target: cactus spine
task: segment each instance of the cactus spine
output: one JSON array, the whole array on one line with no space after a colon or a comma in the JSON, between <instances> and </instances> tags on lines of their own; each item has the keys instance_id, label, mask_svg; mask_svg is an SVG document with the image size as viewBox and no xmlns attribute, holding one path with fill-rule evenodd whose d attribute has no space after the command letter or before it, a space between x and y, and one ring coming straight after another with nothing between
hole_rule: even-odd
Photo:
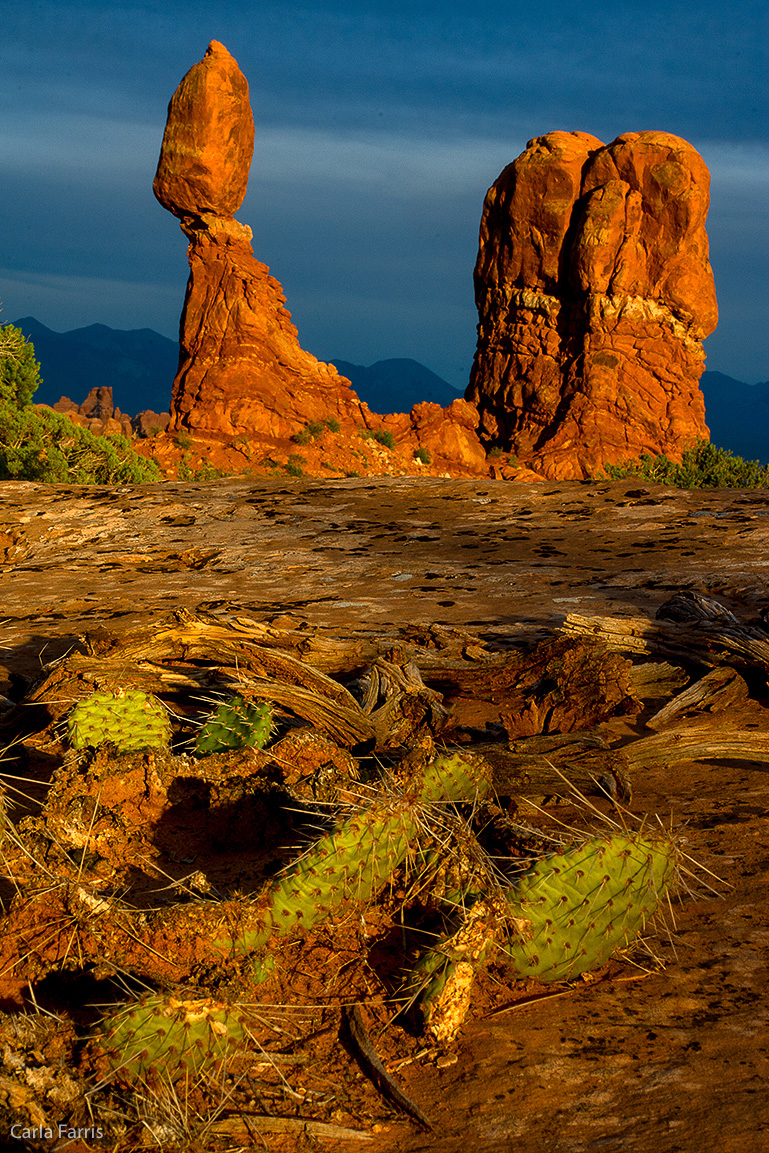
<instances>
[{"instance_id":1,"label":"cactus spine","mask_svg":"<svg viewBox=\"0 0 769 1153\"><path fill-rule=\"evenodd\" d=\"M268 703L256 704L245 700L242 696L236 695L227 703L220 705L197 733L195 743L195 754L200 757L246 747L263 749L269 739L272 729L272 710Z\"/></svg>"},{"instance_id":2,"label":"cactus spine","mask_svg":"<svg viewBox=\"0 0 769 1153\"><path fill-rule=\"evenodd\" d=\"M157 699L141 691L128 689L113 692L97 691L82 700L71 710L68 720L68 738L73 747L78 750L90 746L96 747L109 741L120 752L133 752L149 748L161 748L167 746L170 735L170 725L167 712Z\"/></svg>"}]
</instances>

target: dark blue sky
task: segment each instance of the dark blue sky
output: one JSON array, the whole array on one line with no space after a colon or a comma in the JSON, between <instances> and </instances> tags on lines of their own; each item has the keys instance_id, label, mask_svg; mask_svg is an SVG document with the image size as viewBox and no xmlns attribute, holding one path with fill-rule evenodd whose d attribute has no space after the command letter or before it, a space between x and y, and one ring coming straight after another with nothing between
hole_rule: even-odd
<instances>
[{"instance_id":1,"label":"dark blue sky","mask_svg":"<svg viewBox=\"0 0 769 1153\"><path fill-rule=\"evenodd\" d=\"M712 204L708 227L721 314L719 329L707 342L708 367L752 383L769 378L769 159L765 0L671 0L570 2L369 0L293 3L289 0L128 0L100 3L77 0L0 0L0 323L30 314L58 332L100 321L117 328L150 327L175 338L187 274L185 241L174 218L155 202L151 189L169 99L180 79L215 37L229 48L248 78L257 129L249 192L238 217L253 228L255 253L282 282L304 347L318 355L367 364L386 357L413 357L462 388L476 347L472 276L482 202L487 188L533 136L556 129L589 131L607 142L623 132L655 128L681 135L697 147L712 171Z\"/></svg>"}]
</instances>

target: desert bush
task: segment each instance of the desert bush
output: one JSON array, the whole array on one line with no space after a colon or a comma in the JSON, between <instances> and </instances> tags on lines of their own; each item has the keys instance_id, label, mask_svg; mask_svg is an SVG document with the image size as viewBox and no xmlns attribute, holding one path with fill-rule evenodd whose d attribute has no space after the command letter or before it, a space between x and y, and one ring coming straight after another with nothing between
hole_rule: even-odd
<instances>
[{"instance_id":1,"label":"desert bush","mask_svg":"<svg viewBox=\"0 0 769 1153\"><path fill-rule=\"evenodd\" d=\"M424 447L420 447L414 451L414 459L422 462L423 464L428 465L432 462L432 458L428 449Z\"/></svg>"},{"instance_id":2,"label":"desert bush","mask_svg":"<svg viewBox=\"0 0 769 1153\"><path fill-rule=\"evenodd\" d=\"M151 482L161 479L158 466L135 452L126 438L120 435L98 436L75 424L62 414L33 404L31 398L41 382L33 346L18 328L8 325L0 328L0 478L56 483L102 484Z\"/></svg>"},{"instance_id":3,"label":"desert bush","mask_svg":"<svg viewBox=\"0 0 769 1153\"><path fill-rule=\"evenodd\" d=\"M9 404L16 407L24 407L30 403L32 396L41 382L39 364L35 358L34 347L24 336L22 330L12 325L0 326L0 404Z\"/></svg>"},{"instance_id":4,"label":"desert bush","mask_svg":"<svg viewBox=\"0 0 769 1153\"><path fill-rule=\"evenodd\" d=\"M303 467L306 463L306 458L298 454L290 454L287 462L285 466L285 470L288 475L296 477L300 477L304 476L304 471Z\"/></svg>"},{"instance_id":5,"label":"desert bush","mask_svg":"<svg viewBox=\"0 0 769 1153\"><path fill-rule=\"evenodd\" d=\"M730 450L719 448L708 441L699 439L694 446L684 451L681 462L676 464L663 454L655 455L643 454L636 460L627 461L617 465L605 464L605 469L610 479L638 478L682 488L719 487L754 488L769 486L769 466L763 466L757 461L747 461L733 454ZM595 479L605 479L604 475Z\"/></svg>"},{"instance_id":6,"label":"desert bush","mask_svg":"<svg viewBox=\"0 0 769 1153\"><path fill-rule=\"evenodd\" d=\"M197 468L193 469L190 463L189 453L184 453L182 459L177 467L177 480L195 482L222 478L233 474L225 470L213 466L210 461L203 461Z\"/></svg>"},{"instance_id":7,"label":"desert bush","mask_svg":"<svg viewBox=\"0 0 769 1153\"><path fill-rule=\"evenodd\" d=\"M306 446L319 437L327 430L336 433L341 432L341 426L338 420L334 418L329 418L318 421L312 421L308 423L306 427L297 433L292 435L291 440L297 444Z\"/></svg>"},{"instance_id":8,"label":"desert bush","mask_svg":"<svg viewBox=\"0 0 769 1153\"><path fill-rule=\"evenodd\" d=\"M20 407L0 401L0 478L56 483L98 484L145 483L160 480L160 472L156 463L142 457L134 451L126 438L118 435L96 436L87 429L74 424L62 414L30 404Z\"/></svg>"}]
</instances>

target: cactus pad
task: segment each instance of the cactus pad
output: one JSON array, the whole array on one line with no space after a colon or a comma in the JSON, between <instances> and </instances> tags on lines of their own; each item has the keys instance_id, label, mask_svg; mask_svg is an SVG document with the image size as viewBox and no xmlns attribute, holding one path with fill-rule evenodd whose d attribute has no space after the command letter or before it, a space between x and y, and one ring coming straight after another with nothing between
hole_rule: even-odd
<instances>
[{"instance_id":1,"label":"cactus pad","mask_svg":"<svg viewBox=\"0 0 769 1153\"><path fill-rule=\"evenodd\" d=\"M165 747L169 742L170 726L167 711L157 699L139 690L127 690L113 692L97 691L82 700L71 710L68 720L68 736L75 750L110 742L121 752L133 752L148 748Z\"/></svg>"},{"instance_id":2,"label":"cactus pad","mask_svg":"<svg viewBox=\"0 0 769 1153\"><path fill-rule=\"evenodd\" d=\"M215 949L248 953L263 951L271 934L287 935L299 929L308 930L320 920L338 911L345 905L359 905L372 899L406 857L410 847L418 837L423 805L439 798L459 802L473 800L478 792L488 789L488 766L482 758L454 754L435 757L425 770L418 798L414 800L398 797L379 799L369 807L354 813L318 842L286 872L273 882L260 902L260 913L238 939L223 938L215 942ZM271 958L255 959L254 978L264 980L272 970Z\"/></svg>"},{"instance_id":3,"label":"cactus pad","mask_svg":"<svg viewBox=\"0 0 769 1153\"><path fill-rule=\"evenodd\" d=\"M269 739L272 728L272 710L268 703L255 704L238 695L230 701L219 706L198 732L195 741L195 754L200 757L247 747L263 749Z\"/></svg>"},{"instance_id":4,"label":"cactus pad","mask_svg":"<svg viewBox=\"0 0 769 1153\"><path fill-rule=\"evenodd\" d=\"M594 838L568 851L543 858L521 877L507 898L514 915L530 923L530 930L510 939L506 951L519 973L546 982L567 981L604 964L615 950L631 943L654 915L677 877L679 853L672 840L648 836L619 834L608 838Z\"/></svg>"},{"instance_id":5,"label":"cactus pad","mask_svg":"<svg viewBox=\"0 0 769 1153\"><path fill-rule=\"evenodd\" d=\"M172 1079L183 1073L193 1075L222 1059L236 1046L244 1040L245 1032L242 1018L237 1009L226 1003L206 998L191 1000L151 995L103 1020L98 1040L114 1072L126 1079L153 1077Z\"/></svg>"},{"instance_id":6,"label":"cactus pad","mask_svg":"<svg viewBox=\"0 0 769 1153\"><path fill-rule=\"evenodd\" d=\"M653 916L677 878L679 853L671 839L619 834L608 838L595 837L572 849L542 858L502 895L477 901L470 909L462 926L422 958L412 971L405 987L406 995L419 1001L425 1026L437 1042L444 1045L455 1038L468 1009L472 978L497 952L505 956L521 977L532 977L544 983L569 981L604 964L616 949L630 944Z\"/></svg>"}]
</instances>

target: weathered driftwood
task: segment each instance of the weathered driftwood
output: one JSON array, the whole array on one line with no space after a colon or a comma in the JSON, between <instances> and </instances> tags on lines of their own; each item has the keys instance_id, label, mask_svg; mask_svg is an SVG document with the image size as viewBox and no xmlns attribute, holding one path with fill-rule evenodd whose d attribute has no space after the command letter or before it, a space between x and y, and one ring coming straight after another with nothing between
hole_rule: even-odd
<instances>
[{"instance_id":1,"label":"weathered driftwood","mask_svg":"<svg viewBox=\"0 0 769 1153\"><path fill-rule=\"evenodd\" d=\"M364 696L362 703L363 711L369 715L376 731L378 748L392 748L407 744L426 724L435 735L445 727L450 715L442 703L442 695L424 684L418 667L401 653L392 653L389 659L378 659L371 665L362 681Z\"/></svg>"},{"instance_id":2,"label":"weathered driftwood","mask_svg":"<svg viewBox=\"0 0 769 1153\"><path fill-rule=\"evenodd\" d=\"M632 666L629 676L632 693L637 699L648 703L669 699L686 685L690 678L688 673L679 666L666 661L661 662L645 661Z\"/></svg>"},{"instance_id":3,"label":"weathered driftwood","mask_svg":"<svg viewBox=\"0 0 769 1153\"><path fill-rule=\"evenodd\" d=\"M287 668L305 664L322 674L339 673L362 666L378 656L386 644L360 639L329 638L310 630L277 628L239 616L220 618L179 610L136 629L126 639L106 629L95 629L86 634L85 643L92 656L112 655L118 649L127 659L180 660L200 659L220 663L239 663L256 671L262 669Z\"/></svg>"},{"instance_id":4,"label":"weathered driftwood","mask_svg":"<svg viewBox=\"0 0 769 1153\"><path fill-rule=\"evenodd\" d=\"M579 614L569 614L561 628L561 633L575 638L591 636L604 642L611 651L657 657L661 656L675 662L708 668L723 664L760 671L765 677L769 675L769 636L757 629L728 627L702 622L695 626L679 625L663 621L652 621L647 618L626 618L585 617Z\"/></svg>"},{"instance_id":5,"label":"weathered driftwood","mask_svg":"<svg viewBox=\"0 0 769 1153\"><path fill-rule=\"evenodd\" d=\"M690 711L706 710L710 713L720 712L743 702L748 697L749 689L744 679L731 667L717 667L678 694L656 713L646 721L646 727L654 729L660 728Z\"/></svg>"},{"instance_id":6,"label":"weathered driftwood","mask_svg":"<svg viewBox=\"0 0 769 1153\"><path fill-rule=\"evenodd\" d=\"M750 730L726 730L719 728L696 726L688 726L653 734L623 746L621 752L626 756L631 772L650 769L684 760L691 761L727 759L757 762L769 768L769 733Z\"/></svg>"},{"instance_id":7,"label":"weathered driftwood","mask_svg":"<svg viewBox=\"0 0 769 1153\"><path fill-rule=\"evenodd\" d=\"M207 1131L215 1136L251 1143L254 1137L263 1134L288 1134L323 1139L329 1141L368 1141L376 1139L372 1131L355 1129L309 1119L290 1117L280 1117L239 1111L237 1116L217 1120L207 1126Z\"/></svg>"},{"instance_id":8,"label":"weathered driftwood","mask_svg":"<svg viewBox=\"0 0 769 1153\"><path fill-rule=\"evenodd\" d=\"M547 732L568 732L584 729L610 717L638 712L640 707L633 696L630 681L631 663L614 653L608 653L603 642L584 637L579 643L564 637L556 637L542 642L529 652L510 654L500 663L490 667L484 664L461 669L451 668L434 672L428 677L429 683L449 696L464 696L500 704L502 721L511 740Z\"/></svg>"},{"instance_id":9,"label":"weathered driftwood","mask_svg":"<svg viewBox=\"0 0 769 1153\"><path fill-rule=\"evenodd\" d=\"M707 668L722 664L759 671L765 677L769 677L769 633L765 627L740 623L732 612L713 598L704 597L688 592L677 593L659 608L655 622L645 618L620 619L569 614L561 629L561 633L575 637L591 636L604 641L611 651L660 656L685 664L698 664Z\"/></svg>"},{"instance_id":10,"label":"weathered driftwood","mask_svg":"<svg viewBox=\"0 0 769 1153\"><path fill-rule=\"evenodd\" d=\"M625 751L609 747L601 737L591 733L568 734L530 737L509 744L495 743L472 744L472 752L482 754L492 767L494 789L498 795L513 797L569 797L576 790L586 796L607 796L613 800L629 803L632 791Z\"/></svg>"}]
</instances>

